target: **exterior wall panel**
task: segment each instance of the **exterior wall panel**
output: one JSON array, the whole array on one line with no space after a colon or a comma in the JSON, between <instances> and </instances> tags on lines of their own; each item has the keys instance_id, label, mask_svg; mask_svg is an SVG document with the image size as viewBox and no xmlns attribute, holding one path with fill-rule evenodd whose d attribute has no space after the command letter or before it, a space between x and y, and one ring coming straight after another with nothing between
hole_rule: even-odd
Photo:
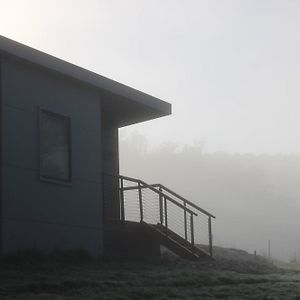
<instances>
[{"instance_id":1,"label":"exterior wall panel","mask_svg":"<svg viewBox=\"0 0 300 300\"><path fill-rule=\"evenodd\" d=\"M101 110L100 96L98 91L66 78L22 62L7 60L3 62L3 94L4 128L3 170L4 178L2 211L3 215L3 252L11 251L21 248L34 248L51 251L56 248L83 248L98 256L103 252L102 181ZM40 181L39 176L39 131L38 114L39 108L54 112L71 118L72 152L72 184L69 186Z\"/></svg>"},{"instance_id":2,"label":"exterior wall panel","mask_svg":"<svg viewBox=\"0 0 300 300\"><path fill-rule=\"evenodd\" d=\"M104 221L108 222L112 220L119 220L120 216L119 190L119 181L117 176L119 175L119 162L118 139L118 128L104 127L102 133L102 139L103 151L102 149L103 157L103 170L104 174L103 178L104 182Z\"/></svg>"},{"instance_id":3,"label":"exterior wall panel","mask_svg":"<svg viewBox=\"0 0 300 300\"><path fill-rule=\"evenodd\" d=\"M3 251L3 247L2 239L3 241L2 234L3 230L2 206L3 186L3 176L2 178L3 171L3 167L2 169L3 163L2 149L3 141L3 136L2 132L3 126L3 119L2 115L3 111L2 106L3 108L2 96L2 58L0 54L0 255L1 255Z\"/></svg>"}]
</instances>

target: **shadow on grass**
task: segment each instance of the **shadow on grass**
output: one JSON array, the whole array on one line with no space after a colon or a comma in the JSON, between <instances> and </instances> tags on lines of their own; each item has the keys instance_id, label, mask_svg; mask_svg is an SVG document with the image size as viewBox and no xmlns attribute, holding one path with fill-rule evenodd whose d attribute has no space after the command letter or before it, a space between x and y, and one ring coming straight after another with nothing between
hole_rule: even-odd
<instances>
[{"instance_id":1,"label":"shadow on grass","mask_svg":"<svg viewBox=\"0 0 300 300\"><path fill-rule=\"evenodd\" d=\"M0 261L0 265L9 265L36 264L53 262L62 263L85 263L98 260L92 256L87 252L83 250L79 249L69 250L55 250L51 252L46 254L40 251L33 249L28 249L24 250L20 250L1 256Z\"/></svg>"}]
</instances>

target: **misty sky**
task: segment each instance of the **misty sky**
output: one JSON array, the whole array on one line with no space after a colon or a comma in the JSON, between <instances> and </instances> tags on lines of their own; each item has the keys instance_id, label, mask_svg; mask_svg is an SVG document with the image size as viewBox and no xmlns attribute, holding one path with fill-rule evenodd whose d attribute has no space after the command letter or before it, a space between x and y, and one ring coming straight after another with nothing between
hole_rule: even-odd
<instances>
[{"instance_id":1,"label":"misty sky","mask_svg":"<svg viewBox=\"0 0 300 300\"><path fill-rule=\"evenodd\" d=\"M56 0L30 0L24 1L0 0L0 34L16 40L126 84L160 98L173 104L173 116L122 129L122 133L137 131L146 136L151 147L165 141L175 141L180 145L193 143L199 141L205 141L205 151L213 152L218 151L260 153L300 153L299 113L300 109L300 59L300 1L284 0L235 0L204 1L198 0L109 0L105 1L97 0L72 1Z\"/></svg>"}]
</instances>

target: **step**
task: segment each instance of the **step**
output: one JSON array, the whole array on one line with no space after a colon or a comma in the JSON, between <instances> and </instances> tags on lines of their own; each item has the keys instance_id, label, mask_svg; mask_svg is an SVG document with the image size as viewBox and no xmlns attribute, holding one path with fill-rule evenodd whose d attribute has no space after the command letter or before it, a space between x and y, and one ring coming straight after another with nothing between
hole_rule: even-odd
<instances>
[{"instance_id":1,"label":"step","mask_svg":"<svg viewBox=\"0 0 300 300\"><path fill-rule=\"evenodd\" d=\"M198 253L192 251L187 247L178 242L175 238L165 234L166 233L162 231L156 226L158 225L144 223L145 226L160 238L160 243L179 256L190 260L202 260L202 252L200 256Z\"/></svg>"},{"instance_id":2,"label":"step","mask_svg":"<svg viewBox=\"0 0 300 300\"><path fill-rule=\"evenodd\" d=\"M194 246L188 241L187 241L182 237L171 230L166 228L166 227L161 224L158 223L157 225L153 225L155 226L165 235L172 239L177 241L179 243L184 247L188 249L193 253L198 255L200 259L207 259L211 260L212 258L208 252L196 246Z\"/></svg>"},{"instance_id":3,"label":"step","mask_svg":"<svg viewBox=\"0 0 300 300\"><path fill-rule=\"evenodd\" d=\"M161 244L180 257L190 260L198 261L199 260L207 260L211 258L206 252L192 245L176 233L160 224L151 224L143 222L117 221L111 221L113 222L106 223L104 227L105 247L108 251L112 251L118 254L118 249L120 246L119 242L125 243L123 249L129 240L135 240L144 237L147 239L143 243L149 242ZM128 248L125 252L129 255Z\"/></svg>"}]
</instances>

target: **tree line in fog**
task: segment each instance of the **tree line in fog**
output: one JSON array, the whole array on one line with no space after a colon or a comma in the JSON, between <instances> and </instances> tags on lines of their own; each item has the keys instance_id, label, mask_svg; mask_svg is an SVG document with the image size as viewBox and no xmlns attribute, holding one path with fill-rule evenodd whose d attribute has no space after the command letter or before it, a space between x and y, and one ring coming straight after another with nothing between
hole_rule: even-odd
<instances>
[{"instance_id":1,"label":"tree line in fog","mask_svg":"<svg viewBox=\"0 0 300 300\"><path fill-rule=\"evenodd\" d=\"M296 154L290 155L280 154L276 155L232 154L221 152L209 153L205 152L205 144L201 142L194 145L179 146L171 142L166 142L155 148L149 148L145 137L136 133L120 137L120 174L139 178L149 183L161 183L194 202L217 216L213 226L214 236L214 243L221 246L239 248L252 252L256 251L264 256L267 252L268 240L271 240L271 255L275 258L288 260L300 257L300 240L298 236L298 228L300 228L300 155Z\"/></svg>"}]
</instances>

